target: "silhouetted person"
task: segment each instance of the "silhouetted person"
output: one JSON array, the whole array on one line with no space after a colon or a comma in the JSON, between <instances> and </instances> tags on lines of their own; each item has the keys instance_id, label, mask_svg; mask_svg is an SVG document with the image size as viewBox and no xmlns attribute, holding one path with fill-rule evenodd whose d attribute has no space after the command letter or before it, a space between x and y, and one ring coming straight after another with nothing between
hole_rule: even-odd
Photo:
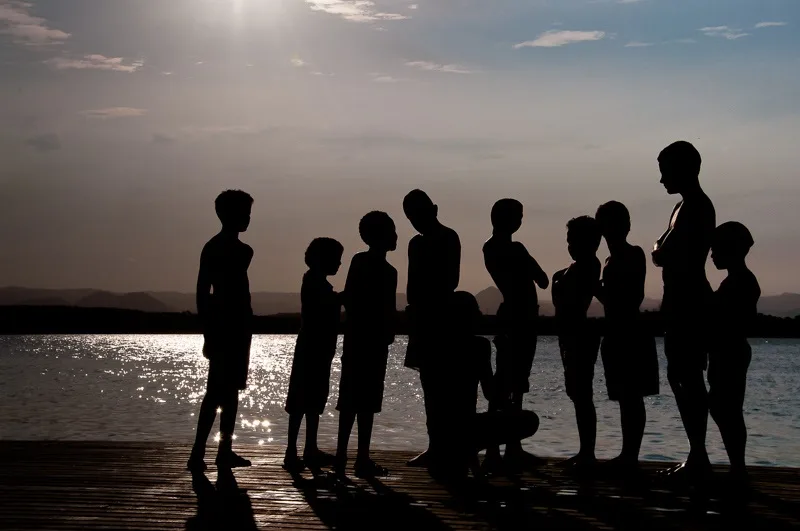
<instances>
[{"instance_id":1,"label":"silhouetted person","mask_svg":"<svg viewBox=\"0 0 800 531\"><path fill-rule=\"evenodd\" d=\"M612 466L619 465L624 471L638 468L638 458L646 422L646 413L643 397L659 394L659 371L655 337L646 331L640 317L640 306L643 301L646 272L646 256L642 248L629 243L627 239L630 229L630 214L622 203L611 201L600 206L595 216L610 252L603 269L602 281L596 295L604 307L606 329L601 345L601 354L604 367L607 391L610 400L619 402L622 431L622 450L620 456L607 463Z\"/></svg>"},{"instance_id":2,"label":"silhouetted person","mask_svg":"<svg viewBox=\"0 0 800 531\"><path fill-rule=\"evenodd\" d=\"M239 390L245 389L249 366L252 312L247 272L253 256L252 248L239 240L239 234L249 227L253 198L241 190L226 190L215 199L215 209L222 226L222 230L206 244L202 251L197 284L197 306L204 336L203 354L210 361L206 393L199 412L196 438L188 464L190 471L201 471L206 469L204 458L206 442L213 426L218 407L220 411L220 438L216 465L228 468L250 466L251 462L232 452L232 439L237 417Z\"/></svg>"},{"instance_id":3,"label":"silhouetted person","mask_svg":"<svg viewBox=\"0 0 800 531\"><path fill-rule=\"evenodd\" d=\"M549 279L547 275L521 242L513 241L511 236L521 228L523 216L523 205L515 199L501 199L495 203L491 211L493 234L483 247L484 264L504 298L497 313L501 332L494 338L497 349L497 386L494 407L520 411L524 394L530 391L529 379L536 350L538 335L537 327L539 311L537 285L542 289L549 288ZM506 461L519 464L526 460L531 461L531 456L523 451L520 444L511 444L506 447ZM486 464L489 469L500 454L490 451L487 456Z\"/></svg>"},{"instance_id":4,"label":"silhouetted person","mask_svg":"<svg viewBox=\"0 0 800 531\"><path fill-rule=\"evenodd\" d=\"M449 348L445 339L448 334L442 316L449 312L448 303L459 282L460 272L461 244L456 232L442 224L438 219L438 206L434 204L426 193L420 190L413 190L406 195L403 202L404 212L412 225L419 233L409 241L408 252L407 315L411 324L405 366L420 371L420 378L426 414L426 423L429 439L429 450L408 462L409 466L427 466L430 461L430 452L435 451L437 432L440 424L435 421L437 413L429 407L431 393L437 392L437 386L432 385L427 370L444 348Z\"/></svg>"},{"instance_id":5,"label":"silhouetted person","mask_svg":"<svg viewBox=\"0 0 800 531\"><path fill-rule=\"evenodd\" d=\"M339 397L337 408L340 412L336 469L338 475L345 475L349 439L356 417L358 421L358 451L354 469L357 477L386 476L388 471L371 460L369 453L374 415L381 411L389 346L394 340L396 304L397 271L386 260L386 253L396 249L397 237L394 222L386 213L374 211L362 217L359 226L359 234L370 249L353 257L347 277L344 295L346 318Z\"/></svg>"},{"instance_id":6,"label":"silhouetted person","mask_svg":"<svg viewBox=\"0 0 800 531\"><path fill-rule=\"evenodd\" d=\"M757 279L747 266L745 259L754 242L749 230L739 222L727 222L716 228L713 237L711 256L716 268L727 271L728 275L722 282L713 297L713 315L715 322L710 350L708 373L710 412L718 426L730 460L732 474L736 480L746 480L745 453L747 434L743 413L747 371L751 360L752 351L747 338L757 314L757 305L761 292Z\"/></svg>"},{"instance_id":7,"label":"silhouetted person","mask_svg":"<svg viewBox=\"0 0 800 531\"><path fill-rule=\"evenodd\" d=\"M492 373L490 341L484 337L477 336L476 332L481 316L480 308L474 295L459 290L452 297L451 312L449 316L453 321L450 337L451 347L443 352L443 363L439 364L434 378L445 385L444 392L435 395L441 402L435 406L442 408L443 445L447 451L439 455L431 465L432 472L455 478L464 477L470 468L475 477L481 477L477 452L484 449L498 448L500 444L519 444L521 440L534 434L538 428L538 418L532 411L492 410L477 414L478 386L482 388L484 395L491 403L495 394L496 377Z\"/></svg>"},{"instance_id":8,"label":"silhouetted person","mask_svg":"<svg viewBox=\"0 0 800 531\"><path fill-rule=\"evenodd\" d=\"M341 299L326 278L336 274L340 268L343 248L339 242L330 238L316 238L310 244L305 254L305 262L309 269L303 277L301 292L301 330L298 334L285 409L290 414L288 440L284 468L290 471L300 471L307 465L314 469L332 462L333 457L318 450L317 437L320 417L327 403L329 394L331 366L336 350L341 310ZM304 415L306 419L306 440L302 461L297 457L297 438Z\"/></svg>"},{"instance_id":9,"label":"silhouetted person","mask_svg":"<svg viewBox=\"0 0 800 531\"><path fill-rule=\"evenodd\" d=\"M691 472L693 477L700 478L710 472L710 464L705 446L708 412L708 401L703 372L707 367L709 323L708 319L712 290L706 276L705 267L715 226L715 211L711 201L701 188L699 181L701 158L697 150L688 142L678 141L665 148L658 157L662 183L669 194L680 194L682 199L673 210L668 228L653 247L652 258L655 265L662 268L664 291L661 309L665 327L664 347L668 363L668 377L690 444L690 452L686 462L668 471L668 475Z\"/></svg>"},{"instance_id":10,"label":"silhouetted person","mask_svg":"<svg viewBox=\"0 0 800 531\"><path fill-rule=\"evenodd\" d=\"M599 345L599 336L586 316L599 281L601 266L596 255L602 237L596 220L586 215L570 220L567 226L568 251L573 260L569 267L557 272L553 278L552 294L559 334L559 346L564 369L566 393L574 405L580 440L580 449L578 454L566 462L564 466L572 466L582 469L595 465L596 413L593 401L593 380Z\"/></svg>"}]
</instances>

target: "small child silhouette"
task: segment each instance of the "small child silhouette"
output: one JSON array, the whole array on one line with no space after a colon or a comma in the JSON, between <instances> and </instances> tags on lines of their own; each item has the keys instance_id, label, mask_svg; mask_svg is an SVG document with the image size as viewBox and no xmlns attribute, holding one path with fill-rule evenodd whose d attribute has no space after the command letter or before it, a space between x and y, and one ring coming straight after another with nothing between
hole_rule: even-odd
<instances>
[{"instance_id":1,"label":"small child silhouette","mask_svg":"<svg viewBox=\"0 0 800 531\"><path fill-rule=\"evenodd\" d=\"M601 347L601 352L609 400L619 401L622 429L622 448L621 455L607 463L624 471L634 470L638 465L638 457L646 422L646 413L643 397L658 394L659 390L659 371L655 337L646 332L640 317L640 307L643 300L646 274L646 256L642 248L628 243L627 239L630 229L630 214L622 203L611 201L600 206L595 216L610 252L603 269L602 281L596 295L604 307L606 328Z\"/></svg>"},{"instance_id":2,"label":"small child silhouette","mask_svg":"<svg viewBox=\"0 0 800 531\"><path fill-rule=\"evenodd\" d=\"M482 478L478 457L479 450L498 448L500 444L519 444L522 439L532 436L538 428L538 418L532 411L512 410L499 411L490 407L490 412L477 413L478 385L482 388L483 394L491 404L495 391L496 377L492 374L491 355L491 343L487 338L475 335L482 314L477 301L472 294L461 291L452 295L451 312L448 318L452 320L450 343L451 347L442 353L444 363L438 366L438 374L434 374L435 383L443 387L442 392L435 395L442 403L436 405L444 412L441 417L444 448L448 451L441 454L430 466L432 473L451 479L461 479L470 469L476 478Z\"/></svg>"},{"instance_id":3,"label":"small child silhouette","mask_svg":"<svg viewBox=\"0 0 800 531\"><path fill-rule=\"evenodd\" d=\"M187 467L195 473L206 469L204 458L206 442L213 426L218 408L220 409L220 438L216 465L228 468L250 466L251 462L232 452L232 442L238 406L238 391L246 388L250 354L252 312L247 272L253 256L252 248L239 240L239 233L246 231L249 225L253 198L241 190L226 190L215 199L215 209L222 226L222 230L203 247L197 284L197 306L204 336L203 354L210 361L206 393L199 412L195 441Z\"/></svg>"},{"instance_id":4,"label":"small child silhouette","mask_svg":"<svg viewBox=\"0 0 800 531\"><path fill-rule=\"evenodd\" d=\"M743 413L747 371L751 360L752 352L747 337L757 313L757 305L761 292L757 279L746 265L746 257L754 242L749 230L739 222L727 222L717 227L713 235L711 257L717 269L727 270L728 274L714 294L713 305L713 315L716 325L713 330L709 360L708 373L710 412L718 426L730 460L732 474L736 480L746 480L745 453L747 434Z\"/></svg>"},{"instance_id":5,"label":"small child silhouette","mask_svg":"<svg viewBox=\"0 0 800 531\"><path fill-rule=\"evenodd\" d=\"M545 289L549 287L549 279L547 275L521 242L513 241L511 236L521 228L523 216L523 205L515 199L501 199L494 204L491 213L493 234L483 247L485 266L503 296L503 301L497 313L501 331L495 338L497 350L497 386L494 406L518 411L522 410L522 398L530 389L529 380L538 340L537 327L539 308L536 286ZM505 460L518 467L525 461L536 463L538 459L524 452L518 442L506 446ZM491 451L487 454L486 467L491 468L496 464L499 453Z\"/></svg>"},{"instance_id":6,"label":"small child silhouette","mask_svg":"<svg viewBox=\"0 0 800 531\"><path fill-rule=\"evenodd\" d=\"M567 268L557 272L553 278L552 294L559 333L559 344L565 376L565 385L567 394L574 404L580 440L580 452L566 462L566 466L584 469L595 464L596 422L596 413L593 401L593 379L600 339L587 317L587 313L599 281L601 267L596 255L601 238L600 228L594 218L587 216L571 219L567 225L568 251L574 262Z\"/></svg>"},{"instance_id":7,"label":"small child silhouette","mask_svg":"<svg viewBox=\"0 0 800 531\"><path fill-rule=\"evenodd\" d=\"M331 366L336 350L341 310L340 296L326 279L337 273L341 265L343 246L336 240L329 238L316 238L310 244L305 254L305 262L309 269L304 275L301 290L301 328L297 339L285 409L290 416L288 442L284 464L285 469L293 472L301 470L307 465L313 469L332 463L332 456L320 451L317 445L317 436L320 417L327 403L329 394ZM297 437L304 415L306 419L306 440L302 461L297 456Z\"/></svg>"},{"instance_id":8,"label":"small child silhouette","mask_svg":"<svg viewBox=\"0 0 800 531\"><path fill-rule=\"evenodd\" d=\"M339 397L337 409L340 413L335 472L341 477L345 474L348 442L354 423L358 418L358 451L354 469L357 477L386 476L388 471L371 460L369 455L374 414L381 411L389 346L394 340L396 304L397 272L386 260L387 252L396 250L397 236L394 222L385 212L372 211L360 220L359 234L370 249L354 255L348 272L344 294L346 318Z\"/></svg>"}]
</instances>

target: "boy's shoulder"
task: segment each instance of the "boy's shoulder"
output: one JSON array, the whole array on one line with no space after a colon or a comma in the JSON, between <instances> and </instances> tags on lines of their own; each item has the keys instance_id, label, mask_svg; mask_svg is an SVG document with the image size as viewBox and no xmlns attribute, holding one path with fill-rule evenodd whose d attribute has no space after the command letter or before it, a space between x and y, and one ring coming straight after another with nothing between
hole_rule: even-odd
<instances>
[{"instance_id":1,"label":"boy's shoulder","mask_svg":"<svg viewBox=\"0 0 800 531\"><path fill-rule=\"evenodd\" d=\"M491 350L491 342L488 338L481 336L472 336L471 341L472 346L477 350L483 350L487 349Z\"/></svg>"}]
</instances>

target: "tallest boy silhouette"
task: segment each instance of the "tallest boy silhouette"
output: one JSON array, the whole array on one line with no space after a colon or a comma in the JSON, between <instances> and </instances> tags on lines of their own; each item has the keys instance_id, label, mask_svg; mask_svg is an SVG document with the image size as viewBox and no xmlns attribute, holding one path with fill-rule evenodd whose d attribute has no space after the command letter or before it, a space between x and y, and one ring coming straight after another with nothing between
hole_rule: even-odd
<instances>
[{"instance_id":1,"label":"tallest boy silhouette","mask_svg":"<svg viewBox=\"0 0 800 531\"><path fill-rule=\"evenodd\" d=\"M707 279L705 267L715 228L715 210L711 201L702 189L699 182L701 159L699 152L689 142L679 141L667 146L658 157L662 183L669 194L680 194L682 199L673 210L667 231L655 243L652 254L654 264L662 269L664 292L661 310L665 325L665 352L668 363L668 376L690 444L690 451L687 461L670 470L669 475L689 473L692 478L701 478L711 470L705 446L708 414L708 398L704 378L708 357L708 315L713 292Z\"/></svg>"}]
</instances>

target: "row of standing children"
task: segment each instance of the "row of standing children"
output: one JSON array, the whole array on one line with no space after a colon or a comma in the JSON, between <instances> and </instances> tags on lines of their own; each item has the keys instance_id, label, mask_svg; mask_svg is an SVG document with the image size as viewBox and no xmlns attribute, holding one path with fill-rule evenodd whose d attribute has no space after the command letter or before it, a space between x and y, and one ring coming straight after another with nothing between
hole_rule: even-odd
<instances>
[{"instance_id":1,"label":"row of standing children","mask_svg":"<svg viewBox=\"0 0 800 531\"><path fill-rule=\"evenodd\" d=\"M332 464L339 474L345 473L348 441L354 424L358 422L358 448L354 469L357 476L381 476L388 472L372 460L369 453L374 414L381 411L389 345L393 342L397 272L385 259L397 246L395 225L386 213L374 211L361 218L359 233L369 249L353 257L343 293L336 293L326 277L337 274L344 248L332 238L317 238L308 246L302 289L302 328L297 341L286 405L289 416L289 440L283 467L292 471ZM506 462L535 457L522 451L520 441L537 431L538 417L522 408L523 395L530 390L529 381L537 340L538 297L535 286L546 290L550 279L521 243L511 239L522 223L522 203L503 198L492 209L493 234L483 247L486 267L505 299L497 312L501 329L496 338L496 372L492 375L490 342L474 334L480 311L473 295L455 291L459 271L439 301L438 333L428 332L426 356L437 359L421 372L431 444L446 450L424 460L429 468L443 468L461 474L468 465L477 474L477 450L487 449L485 464L490 470L501 464L499 444L506 444ZM646 419L643 398L660 392L655 340L641 324L639 309L644 297L646 262L644 250L627 242L631 218L623 204L613 201L600 206L594 218L582 215L567 224L567 245L573 263L553 276L552 289L567 394L575 406L581 451L565 464L582 470L595 464L596 416L593 400L593 375L599 349L602 356L609 398L620 403L623 437L622 454L609 464L627 470L636 468ZM223 466L247 466L251 463L231 452L238 389L244 389L247 373L250 308L247 270L253 251L237 238L247 227L252 199L242 191L226 191L217 198L217 211L224 229L204 247L198 284L198 309L205 326L204 354L210 359L208 386L199 417L196 440L188 468L204 470L203 452L217 409L221 408L221 439L217 463ZM754 240L742 224L731 221L716 228L708 238L715 266L730 271L708 308L715 318L697 339L711 350L709 372L711 412L720 428L734 471L743 474L746 436L742 408L750 351L745 334L761 290L744 260ZM328 400L330 375L342 305L346 316L338 409L340 413L337 455L321 452L316 443L319 420ZM661 155L662 181L670 192L685 195L653 254L654 262L675 276L686 275L681 255L671 263L656 256L667 235L690 240L688 221L677 222L688 192L670 189L662 158L674 157L673 166L690 177L671 180L692 182L693 167L685 168L686 142L670 145ZM608 324L602 340L586 314L594 296L603 304ZM407 196L403 206L414 226L424 234L407 208L409 199L424 203L435 219L437 210L425 193L415 189ZM297 438L303 417L307 427L303 459L297 456ZM603 236L611 253L602 270L596 255ZM478 384L489 401L489 412L476 414ZM419 269L420 259L412 261L414 239L409 247L409 300L413 266ZM668 352L668 374L684 417L673 376L675 363ZM440 422L434 438L430 419L435 416ZM680 255L680 243L671 243L673 255ZM405 365L413 367L410 348Z\"/></svg>"}]
</instances>

